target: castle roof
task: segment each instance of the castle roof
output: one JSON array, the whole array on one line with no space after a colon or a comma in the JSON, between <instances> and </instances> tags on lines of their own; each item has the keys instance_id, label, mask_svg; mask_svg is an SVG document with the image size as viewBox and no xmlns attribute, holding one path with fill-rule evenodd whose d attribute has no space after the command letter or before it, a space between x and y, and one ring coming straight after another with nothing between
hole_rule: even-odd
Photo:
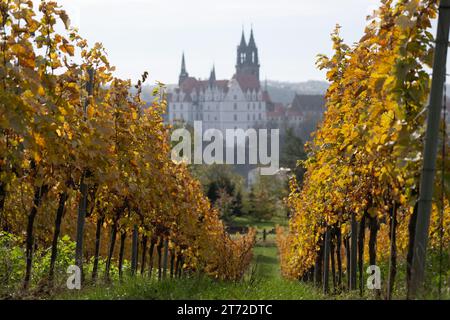
<instances>
[{"instance_id":1,"label":"castle roof","mask_svg":"<svg viewBox=\"0 0 450 320\"><path fill-rule=\"evenodd\" d=\"M175 89L175 92L178 93L181 91L187 96L193 93L193 92L198 93L206 91L208 87L213 86L217 87L224 92L228 92L228 86L229 80L199 80L193 77L188 77L181 83L180 88Z\"/></svg>"},{"instance_id":2,"label":"castle roof","mask_svg":"<svg viewBox=\"0 0 450 320\"><path fill-rule=\"evenodd\" d=\"M273 110L267 112L267 116L270 117L277 117L284 116L286 113L286 107L281 103L273 103Z\"/></svg>"},{"instance_id":3,"label":"castle roof","mask_svg":"<svg viewBox=\"0 0 450 320\"><path fill-rule=\"evenodd\" d=\"M268 91L266 90L264 90L263 93L263 101L265 101L267 103L272 103L271 98Z\"/></svg>"},{"instance_id":4,"label":"castle roof","mask_svg":"<svg viewBox=\"0 0 450 320\"><path fill-rule=\"evenodd\" d=\"M235 74L233 78L235 78L238 82L240 86L242 91L245 92L249 90L259 90L260 86L260 83L256 75L248 74Z\"/></svg>"},{"instance_id":5,"label":"castle roof","mask_svg":"<svg viewBox=\"0 0 450 320\"><path fill-rule=\"evenodd\" d=\"M312 95L300 94L296 94L291 105L292 110L301 111L322 111L324 107L325 103L325 99L323 95Z\"/></svg>"}]
</instances>

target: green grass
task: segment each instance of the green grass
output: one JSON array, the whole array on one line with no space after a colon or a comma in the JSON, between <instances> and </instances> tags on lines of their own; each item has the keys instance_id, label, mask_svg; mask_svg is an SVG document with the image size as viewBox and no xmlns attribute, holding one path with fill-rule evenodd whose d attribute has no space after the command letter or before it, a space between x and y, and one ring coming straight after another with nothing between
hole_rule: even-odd
<instances>
[{"instance_id":1,"label":"green grass","mask_svg":"<svg viewBox=\"0 0 450 320\"><path fill-rule=\"evenodd\" d=\"M264 229L269 230L273 228L277 225L283 226L287 226L288 221L287 218L279 216L275 216L270 220L258 220L251 216L242 216L238 217L234 217L230 224L234 226L243 227L253 227L261 231Z\"/></svg>"},{"instance_id":2,"label":"green grass","mask_svg":"<svg viewBox=\"0 0 450 320\"><path fill-rule=\"evenodd\" d=\"M276 279L263 279L247 280L237 283L217 281L206 277L196 277L181 279L163 281L149 280L138 277L133 279L129 278L120 283L109 285L92 286L84 289L79 292L64 292L55 298L60 299L112 300L132 299L144 300L179 300L183 299L190 300L214 300L218 299L231 300L254 300L277 299L293 299L297 300L310 299L317 299L321 298L320 294L310 287L305 285L284 280Z\"/></svg>"},{"instance_id":3,"label":"green grass","mask_svg":"<svg viewBox=\"0 0 450 320\"><path fill-rule=\"evenodd\" d=\"M110 284L91 285L80 291L68 291L62 292L55 298L60 299L109 299L113 300L124 299L144 299L148 300L169 299L186 299L213 300L217 299L234 300L254 300L277 299L295 300L316 299L325 298L314 287L295 281L291 281L281 278L277 250L273 234L267 236L266 242L261 240L261 229L270 229L283 221L254 222L249 217L239 217L236 224L256 226L259 232L258 241L254 249L254 258L252 266L242 281L238 282L231 282L219 281L203 276L195 275L187 278L159 281L141 277L127 278L123 281Z\"/></svg>"},{"instance_id":4,"label":"green grass","mask_svg":"<svg viewBox=\"0 0 450 320\"><path fill-rule=\"evenodd\" d=\"M273 241L269 240L265 243L259 242L254 249L254 262L251 269L242 281L234 283L214 280L204 276L195 275L187 278L162 281L151 280L142 277L128 278L123 281L107 285L90 286L79 292L65 292L58 296L59 299L109 299L113 300L124 299L144 299L148 300L169 299L186 299L213 300L217 299L234 300L254 300L277 299L295 300L320 299L324 298L317 290L308 285L293 281L282 279L280 275L277 254L277 249Z\"/></svg>"},{"instance_id":5,"label":"green grass","mask_svg":"<svg viewBox=\"0 0 450 320\"><path fill-rule=\"evenodd\" d=\"M242 226L255 226L258 231L257 242L254 248L254 257L252 266L241 282L232 282L218 281L205 276L195 275L186 278L162 281L152 280L145 277L126 278L121 282L116 281L110 284L91 285L78 292L65 290L56 295L56 299L109 299L113 300L126 299L137 299L156 300L160 299L213 300L217 299L232 300L254 300L279 299L294 300L337 299L343 300L348 299L376 299L373 292L366 290L361 298L358 291L341 293L327 296L322 294L320 289L314 288L313 285L284 279L281 275L274 233L267 235L266 241L262 241L262 229L271 230L276 224L285 225L287 220L278 217L272 221L256 221L249 217L238 217L233 221L233 225ZM399 259L398 271L394 299L405 299L404 286L404 261ZM428 274L429 282L436 286L436 276L431 269ZM434 270L437 262L431 259L429 268ZM445 256L444 270L448 270L448 256ZM381 264L383 274L387 274L387 265ZM441 298L448 299L448 291ZM436 298L435 292L427 298ZM444 287L448 287L448 282L444 282ZM443 278L447 281L449 273Z\"/></svg>"},{"instance_id":6,"label":"green grass","mask_svg":"<svg viewBox=\"0 0 450 320\"><path fill-rule=\"evenodd\" d=\"M217 299L234 300L254 300L277 299L295 300L320 299L324 298L317 290L308 285L293 281L282 279L280 275L276 246L272 235L265 242L259 241L254 249L254 261L251 269L242 281L235 283L215 280L204 276L195 275L187 278L162 281L151 280L144 277L127 278L123 281L110 284L100 284L96 286L92 285L80 291L66 291L59 294L56 298L61 299L109 299L113 300L124 299L144 299L148 300L169 299L186 299L213 300Z\"/></svg>"}]
</instances>

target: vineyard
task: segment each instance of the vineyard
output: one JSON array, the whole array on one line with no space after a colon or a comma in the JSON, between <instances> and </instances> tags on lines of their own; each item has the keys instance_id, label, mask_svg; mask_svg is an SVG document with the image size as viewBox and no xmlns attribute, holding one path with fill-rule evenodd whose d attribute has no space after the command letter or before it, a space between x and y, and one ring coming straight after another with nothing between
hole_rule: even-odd
<instances>
[{"instance_id":1,"label":"vineyard","mask_svg":"<svg viewBox=\"0 0 450 320\"><path fill-rule=\"evenodd\" d=\"M319 56L317 66L326 70L330 86L327 92L325 117L308 146L309 158L303 164L307 171L302 182L292 181L288 204L293 213L287 234L281 227L277 230L282 272L286 277L312 281L326 293L360 289L361 295L366 285L366 267L387 262L387 267L383 275L383 290L375 290L375 295L391 299L396 287L405 288L408 297L419 196L419 182L423 158L426 113L424 108L427 104L431 81L429 69L432 65L435 39L430 32L432 19L437 17L438 1L400 1L384 0L378 10L369 18L363 37L352 46L346 45L340 35L338 26L332 35L334 54L331 58ZM429 234L431 252L447 252L450 244L450 217L448 173L444 175L449 163L448 151L444 119L441 123L441 150L438 155L434 197ZM399 262L406 265L406 283L396 285L395 281ZM436 288L448 287L448 271L444 271L437 282L428 285Z\"/></svg>"},{"instance_id":2,"label":"vineyard","mask_svg":"<svg viewBox=\"0 0 450 320\"><path fill-rule=\"evenodd\" d=\"M217 211L203 194L200 185L190 174L186 165L173 163L170 159L169 128L164 125L162 115L166 106L164 88L162 84L153 92L154 100L149 106L141 100L142 86L149 76L146 72L134 87L129 80L114 78L114 69L108 61L106 51L99 42L91 47L70 24L69 16L55 2L43 1L35 9L32 1L16 0L1 0L0 7L0 226L1 257L0 282L7 293L33 289L40 290L65 283L67 266L75 263L82 271L84 281L94 281L98 278L114 279L126 273L173 278L196 272L204 273L214 278L229 280L239 280L251 262L255 232L251 229L247 235L232 238L227 234Z\"/></svg>"},{"instance_id":3,"label":"vineyard","mask_svg":"<svg viewBox=\"0 0 450 320\"><path fill-rule=\"evenodd\" d=\"M333 56L318 55L317 67L325 72L329 83L323 120L306 145L307 159L298 161L295 178L291 178L283 196L289 194L280 212L289 211L288 227L281 227L270 221L262 227L249 227L247 233L230 235L222 218L231 220L236 207L243 211L243 195L230 183L229 187L240 197L238 206L228 193L214 204L189 165L171 161L170 126L164 123L167 100L166 87L159 82L151 94L153 101L143 100L144 85L149 82L149 74L144 72L137 83L118 78L102 43L90 45L70 23L69 15L54 1L0 0L0 298L54 297L53 293L65 290L69 269L75 264L81 272L82 284L93 287L95 296L115 298L130 295L124 288L131 283L133 297L157 299L156 288L166 297L234 298L247 299L250 291L258 300L277 296L288 299L349 296L380 299L417 298L411 291L417 229L426 137L427 106L432 86L431 70L437 43L432 33L432 24L439 12L439 0L382 0L380 7L368 20L362 38L351 46L344 43L338 24L331 35ZM429 232L427 269L439 270L437 276L427 274L425 297L448 297L450 285L450 206L449 145L445 117L440 123L439 142ZM279 200L273 195L276 183L270 179L251 194L250 211L260 219L273 219ZM381 286L367 294L368 266L381 268ZM225 199L230 207L226 215L221 212L220 203ZM265 273L257 284L255 278L259 266ZM110 292L105 287L117 284ZM195 277L202 285L190 281Z\"/></svg>"}]
</instances>

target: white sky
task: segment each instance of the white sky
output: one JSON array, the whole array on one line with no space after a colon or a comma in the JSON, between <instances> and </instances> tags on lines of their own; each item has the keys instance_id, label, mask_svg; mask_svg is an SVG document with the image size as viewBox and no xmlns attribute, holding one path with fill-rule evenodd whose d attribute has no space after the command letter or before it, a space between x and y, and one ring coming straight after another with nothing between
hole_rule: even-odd
<instances>
[{"instance_id":1,"label":"white sky","mask_svg":"<svg viewBox=\"0 0 450 320\"><path fill-rule=\"evenodd\" d=\"M151 79L169 83L177 82L180 67L181 53L185 51L188 72L193 76L207 78L213 63L215 62L217 78L229 78L233 75L236 56L236 47L240 40L243 25L247 39L252 24L259 52L261 67L261 77L273 80L289 81L324 80L324 73L314 68L317 53L331 54L331 43L329 35L337 22L342 26L342 35L347 43L357 41L362 34L365 23L365 17L378 7L380 0L188 0L60 0L58 2L68 11L73 25L79 27L80 33L91 43L102 42L107 49L111 63L117 67L117 75L124 78L136 79L144 71L149 71Z\"/></svg>"}]
</instances>

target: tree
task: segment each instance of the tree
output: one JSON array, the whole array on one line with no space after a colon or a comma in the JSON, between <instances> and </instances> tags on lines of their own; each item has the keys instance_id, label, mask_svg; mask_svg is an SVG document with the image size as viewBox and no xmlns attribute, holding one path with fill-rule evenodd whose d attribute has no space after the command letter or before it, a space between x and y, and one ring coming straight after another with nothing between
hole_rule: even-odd
<instances>
[{"instance_id":1,"label":"tree","mask_svg":"<svg viewBox=\"0 0 450 320\"><path fill-rule=\"evenodd\" d=\"M303 166L298 162L306 159L306 154L304 150L304 144L301 138L297 136L292 128L288 128L285 133L283 139L283 143L280 156L280 166L282 167L289 168L296 177L297 181L301 182L303 179L304 170Z\"/></svg>"}]
</instances>

